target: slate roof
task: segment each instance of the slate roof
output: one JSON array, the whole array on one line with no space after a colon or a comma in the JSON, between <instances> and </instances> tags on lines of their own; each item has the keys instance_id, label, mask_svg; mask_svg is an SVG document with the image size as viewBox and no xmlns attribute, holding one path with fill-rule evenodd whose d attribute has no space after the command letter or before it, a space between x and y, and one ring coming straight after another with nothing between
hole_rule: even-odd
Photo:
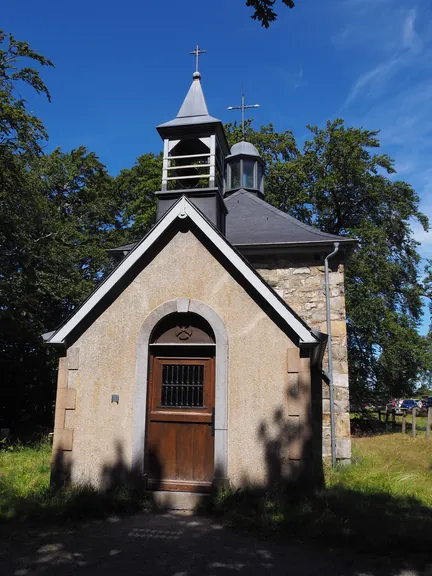
<instances>
[{"instance_id":1,"label":"slate roof","mask_svg":"<svg viewBox=\"0 0 432 576\"><path fill-rule=\"evenodd\" d=\"M179 126L195 125L213 123L220 123L220 120L210 115L209 115L200 80L201 76L199 72L195 72L193 75L193 80L189 90L178 113L176 118L157 126L157 130Z\"/></svg>"},{"instance_id":2,"label":"slate roof","mask_svg":"<svg viewBox=\"0 0 432 576\"><path fill-rule=\"evenodd\" d=\"M291 216L281 211L247 190L241 189L224 199L228 210L226 222L226 237L233 246L253 245L286 244L299 244L332 243L336 241L343 243L354 243L353 239L326 233L303 223Z\"/></svg>"},{"instance_id":3,"label":"slate roof","mask_svg":"<svg viewBox=\"0 0 432 576\"><path fill-rule=\"evenodd\" d=\"M326 233L303 223L291 216L279 210L260 198L255 194L243 189L241 189L224 199L228 210L226 221L226 238L235 247L246 246L306 245L333 244L336 240L342 244L352 244L356 241L349 238ZM116 247L108 252L114 254L128 252L134 248L136 243Z\"/></svg>"}]
</instances>

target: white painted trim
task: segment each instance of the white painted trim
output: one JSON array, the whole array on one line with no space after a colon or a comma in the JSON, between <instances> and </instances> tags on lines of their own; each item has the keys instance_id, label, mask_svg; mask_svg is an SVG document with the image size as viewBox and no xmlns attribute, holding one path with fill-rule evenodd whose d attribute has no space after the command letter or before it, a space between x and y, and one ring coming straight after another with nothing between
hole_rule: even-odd
<instances>
[{"instance_id":1,"label":"white painted trim","mask_svg":"<svg viewBox=\"0 0 432 576\"><path fill-rule=\"evenodd\" d=\"M288 306L279 300L271 288L261 280L258 274L247 265L227 240L220 235L198 211L186 196L182 196L172 208L164 216L151 231L128 255L106 280L101 284L84 304L77 311L47 342L53 344L62 344L71 331L75 329L84 318L141 257L172 223L178 217L182 218L189 217L225 257L231 262L250 284L270 305L298 336L301 344L316 344L317 340L306 326L296 317Z\"/></svg>"}]
</instances>

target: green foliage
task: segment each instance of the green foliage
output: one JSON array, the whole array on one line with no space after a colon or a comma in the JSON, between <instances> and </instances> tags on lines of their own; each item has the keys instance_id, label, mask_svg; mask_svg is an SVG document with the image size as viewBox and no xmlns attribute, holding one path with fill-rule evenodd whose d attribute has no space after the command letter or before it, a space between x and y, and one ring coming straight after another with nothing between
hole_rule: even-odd
<instances>
[{"instance_id":1,"label":"green foliage","mask_svg":"<svg viewBox=\"0 0 432 576\"><path fill-rule=\"evenodd\" d=\"M3 44L8 39L8 47L0 53L0 302L0 368L5 382L0 399L0 420L13 427L26 421L31 425L51 426L57 353L43 344L40 334L60 324L90 292L101 278L108 264L107 248L118 243L122 236L119 231L121 227L113 180L95 154L81 147L66 154L59 149L46 156L41 152L46 133L42 122L28 111L25 99L17 100L14 95L20 82L49 97L49 93L38 72L20 63L31 59L43 66L52 66L51 62L31 49L28 45L2 33L0 39Z\"/></svg>"},{"instance_id":2,"label":"green foliage","mask_svg":"<svg viewBox=\"0 0 432 576\"><path fill-rule=\"evenodd\" d=\"M24 152L41 153L41 143L47 136L43 123L35 115L28 111L25 100L19 96L18 87L22 83L32 88L38 93L43 93L50 101L50 95L48 90L40 76L38 71L22 64L29 59L42 66L53 66L52 62L43 56L31 49L28 43L16 40L13 36L0 30L0 159L7 149L10 152Z\"/></svg>"},{"instance_id":3,"label":"green foliage","mask_svg":"<svg viewBox=\"0 0 432 576\"><path fill-rule=\"evenodd\" d=\"M123 169L117 177L115 183L116 193L120 208L120 226L123 231L125 242L133 242L146 234L156 221L156 198L154 193L161 188L162 162L162 154L156 155L150 153L138 157L134 166L129 169Z\"/></svg>"},{"instance_id":4,"label":"green foliage","mask_svg":"<svg viewBox=\"0 0 432 576\"><path fill-rule=\"evenodd\" d=\"M51 327L59 325L90 292L101 277L108 263L107 249L117 242L116 204L113 199L113 181L95 155L82 147L67 154L56 149L52 154L25 160L21 155L13 155L17 169L13 174L11 186L0 191L3 209L0 216L0 239L2 246L0 257L0 299L4 304L0 314L0 334L1 362L6 384L0 403L0 408L10 424L19 420L25 415L45 426L51 426L56 352L43 345L41 334Z\"/></svg>"},{"instance_id":5,"label":"green foliage","mask_svg":"<svg viewBox=\"0 0 432 576\"><path fill-rule=\"evenodd\" d=\"M246 138L258 148L267 162L265 194L267 201L303 221L329 233L356 238L359 242L346 270L346 302L348 318L348 336L351 395L353 400L359 402L372 395L399 397L411 394L416 384L430 366L430 342L416 332L422 317L422 297L424 290L421 280L422 271L416 242L413 238L410 223L417 219L426 230L429 226L426 216L419 211L419 197L409 184L394 179L395 170L393 160L387 155L376 152L380 145L377 131L346 127L340 118L321 128L309 126L311 138L305 142L302 153L298 150L292 132L275 133L272 124L254 132L249 121L246 126ZM230 142L240 139L239 126L227 125Z\"/></svg>"},{"instance_id":6,"label":"green foliage","mask_svg":"<svg viewBox=\"0 0 432 576\"><path fill-rule=\"evenodd\" d=\"M276 0L247 0L246 6L254 8L254 13L251 17L255 20L259 21L264 28L269 28L270 24L277 19L277 13L273 9ZM292 8L295 6L293 0L282 0L282 3L286 5L287 7Z\"/></svg>"}]
</instances>

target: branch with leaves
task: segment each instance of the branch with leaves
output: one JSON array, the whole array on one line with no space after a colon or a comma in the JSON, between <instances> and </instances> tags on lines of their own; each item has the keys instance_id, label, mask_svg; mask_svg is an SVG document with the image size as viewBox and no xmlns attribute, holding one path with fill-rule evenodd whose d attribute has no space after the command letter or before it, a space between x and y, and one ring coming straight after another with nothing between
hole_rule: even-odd
<instances>
[{"instance_id":1,"label":"branch with leaves","mask_svg":"<svg viewBox=\"0 0 432 576\"><path fill-rule=\"evenodd\" d=\"M12 152L30 152L39 154L41 150L41 144L48 137L42 121L29 111L26 106L26 101L19 94L19 84L23 83L32 88L39 94L44 94L50 102L51 97L47 87L41 77L39 71L26 65L29 59L42 66L52 67L53 63L47 58L32 49L27 42L19 41L9 34L0 30L0 148L6 148Z\"/></svg>"},{"instance_id":2,"label":"branch with leaves","mask_svg":"<svg viewBox=\"0 0 432 576\"><path fill-rule=\"evenodd\" d=\"M259 21L264 28L269 28L270 24L277 19L277 13L273 10L276 0L247 0L246 6L254 8L254 12L251 17L255 20ZM282 0L282 3L286 5L289 8L294 8L295 5L293 0Z\"/></svg>"}]
</instances>

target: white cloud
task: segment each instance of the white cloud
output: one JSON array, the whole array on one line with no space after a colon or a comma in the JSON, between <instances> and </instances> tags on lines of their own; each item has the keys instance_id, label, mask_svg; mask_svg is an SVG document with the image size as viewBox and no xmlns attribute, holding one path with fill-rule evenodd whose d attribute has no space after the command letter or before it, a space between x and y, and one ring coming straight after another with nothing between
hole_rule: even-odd
<instances>
[{"instance_id":1,"label":"white cloud","mask_svg":"<svg viewBox=\"0 0 432 576\"><path fill-rule=\"evenodd\" d=\"M309 83L305 80L304 75L304 71L302 66L301 65L298 73L294 79L293 85L294 89L295 89L309 85L307 84Z\"/></svg>"},{"instance_id":2,"label":"white cloud","mask_svg":"<svg viewBox=\"0 0 432 576\"><path fill-rule=\"evenodd\" d=\"M394 58L387 62L382 63L373 68L359 77L353 86L346 100L344 105L347 106L352 102L362 93L363 93L368 86L373 86L374 95L376 96L379 90L379 85L383 88L402 61L400 58Z\"/></svg>"},{"instance_id":3,"label":"white cloud","mask_svg":"<svg viewBox=\"0 0 432 576\"><path fill-rule=\"evenodd\" d=\"M397 173L392 179L404 178L410 182L420 197L420 209L432 220L432 170L431 166L432 150L432 13L425 5L400 9L394 4L368 3L368 8L359 4L357 10L355 0L350 0L351 9L337 38L337 42L333 40L336 48L352 51L353 61L364 68L348 91L343 107L343 115L350 124L363 126L368 129L380 129L380 139L383 151L395 158ZM418 222L412 222L413 237L421 244L419 250L422 257L432 258L432 231L426 232ZM365 49L361 44L362 35Z\"/></svg>"},{"instance_id":4,"label":"white cloud","mask_svg":"<svg viewBox=\"0 0 432 576\"><path fill-rule=\"evenodd\" d=\"M419 225L414 225L416 226L412 226L413 236L416 241L421 243L422 245L423 246L432 244L432 232L430 231L426 231Z\"/></svg>"},{"instance_id":5,"label":"white cloud","mask_svg":"<svg viewBox=\"0 0 432 576\"><path fill-rule=\"evenodd\" d=\"M345 49L360 50L353 61L357 64L362 62L370 67L359 74L348 93L344 106L348 106L357 101L377 99L394 89L394 80L409 84L423 70L430 72L432 65L431 35L432 27L427 25L428 12L424 11L419 18L417 9L399 10L393 5L386 6L379 2L369 6L366 12L363 5L355 10L355 4L351 5L350 18L333 38L334 46ZM423 30L421 35L416 28L417 21L423 17Z\"/></svg>"},{"instance_id":6,"label":"white cloud","mask_svg":"<svg viewBox=\"0 0 432 576\"><path fill-rule=\"evenodd\" d=\"M416 52L420 52L422 48L422 41L419 35L415 29L415 23L417 14L415 9L411 9L407 15L404 21L403 28L403 45L407 48Z\"/></svg>"}]
</instances>

